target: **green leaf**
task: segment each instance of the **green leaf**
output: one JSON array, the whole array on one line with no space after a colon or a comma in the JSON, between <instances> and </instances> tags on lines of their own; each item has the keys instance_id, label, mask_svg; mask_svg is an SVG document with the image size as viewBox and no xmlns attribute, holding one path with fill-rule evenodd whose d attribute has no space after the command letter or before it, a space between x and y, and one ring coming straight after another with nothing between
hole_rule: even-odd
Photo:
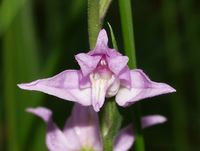
<instances>
[{"instance_id":1,"label":"green leaf","mask_svg":"<svg viewBox=\"0 0 200 151\"><path fill-rule=\"evenodd\" d=\"M101 0L99 1L100 7L99 12L100 16L99 14L101 20L103 20L111 3L113 1L111 0Z\"/></svg>"},{"instance_id":2,"label":"green leaf","mask_svg":"<svg viewBox=\"0 0 200 151\"><path fill-rule=\"evenodd\" d=\"M112 43L114 49L118 50L118 46L117 45L115 36L112 28L110 24L109 23L109 22L106 23L108 24L110 31L111 35Z\"/></svg>"}]
</instances>

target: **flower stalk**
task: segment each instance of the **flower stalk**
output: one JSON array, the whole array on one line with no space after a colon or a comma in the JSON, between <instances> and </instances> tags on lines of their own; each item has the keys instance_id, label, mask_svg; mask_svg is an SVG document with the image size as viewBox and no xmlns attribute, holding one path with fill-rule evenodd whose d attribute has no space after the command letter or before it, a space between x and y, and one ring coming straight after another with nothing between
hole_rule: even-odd
<instances>
[{"instance_id":1,"label":"flower stalk","mask_svg":"<svg viewBox=\"0 0 200 151\"><path fill-rule=\"evenodd\" d=\"M88 0L88 27L89 41L90 49L93 49L95 45L96 41L96 39L100 30L101 22L100 24L99 8L99 0Z\"/></svg>"},{"instance_id":2,"label":"flower stalk","mask_svg":"<svg viewBox=\"0 0 200 151\"><path fill-rule=\"evenodd\" d=\"M111 0L109 2L103 3L106 1L102 0L99 3L99 0L88 0L88 29L89 41L90 49L93 49L95 45L97 37L99 32L108 8L111 2ZM110 118L109 119L110 123L114 123L115 120L116 122L116 118L113 118L112 114L113 115L118 115L120 114L114 114L119 112L118 111L114 102L110 102L111 100L107 99L110 103L108 103L104 110L104 114L102 118L103 119L105 119L107 117L112 117ZM113 141L114 134L112 135L109 134L103 135L104 147L107 151L112 151L113 149L112 143ZM105 127L103 128L110 130L112 130L114 127L115 129L115 124L107 125L106 126L106 122L102 121L102 123ZM117 123L120 123L117 125L120 125L121 121ZM111 103L112 105L108 105ZM112 108L109 107L112 106ZM106 5L101 5L104 4ZM102 11L103 10L105 11Z\"/></svg>"}]
</instances>

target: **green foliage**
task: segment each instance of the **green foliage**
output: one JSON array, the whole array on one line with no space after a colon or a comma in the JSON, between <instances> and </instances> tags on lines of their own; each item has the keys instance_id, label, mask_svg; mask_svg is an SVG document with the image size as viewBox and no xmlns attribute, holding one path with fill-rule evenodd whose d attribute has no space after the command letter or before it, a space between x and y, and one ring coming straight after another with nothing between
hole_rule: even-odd
<instances>
[{"instance_id":1,"label":"green foliage","mask_svg":"<svg viewBox=\"0 0 200 151\"><path fill-rule=\"evenodd\" d=\"M104 20L104 18L112 1L113 0L100 0L99 3L100 7L99 8L99 12L100 20Z\"/></svg>"},{"instance_id":2,"label":"green foliage","mask_svg":"<svg viewBox=\"0 0 200 151\"><path fill-rule=\"evenodd\" d=\"M114 33L112 27L109 23L107 23L109 27L111 35L112 43L114 49L118 50L118 48L115 36L114 37Z\"/></svg>"}]
</instances>

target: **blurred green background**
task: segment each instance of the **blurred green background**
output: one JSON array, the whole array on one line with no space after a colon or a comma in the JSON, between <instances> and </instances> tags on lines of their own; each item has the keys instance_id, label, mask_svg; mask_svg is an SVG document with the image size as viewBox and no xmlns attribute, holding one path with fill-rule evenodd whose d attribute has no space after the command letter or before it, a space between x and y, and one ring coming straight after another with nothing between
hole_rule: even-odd
<instances>
[{"instance_id":1,"label":"blurred green background","mask_svg":"<svg viewBox=\"0 0 200 151\"><path fill-rule=\"evenodd\" d=\"M87 28L87 0L0 0L0 48L1 52L0 93L0 151L45 151L45 126L43 122L37 118L25 112L26 108L32 106L46 106L50 108L54 111L54 118L61 128L71 109L73 103L64 101L54 97L37 92L31 92L20 90L16 85L17 83L28 82L38 79L52 76L66 69L79 68L74 58L75 53L86 51L89 49ZM166 124L157 126L144 130L144 134L147 151L200 151L200 58L200 1L196 0L132 0L137 62L138 68L142 68L151 78L152 80L165 82L177 89L177 93L153 98L142 101L141 106L142 114L162 114L168 117L168 121ZM123 48L118 4L117 0L113 0L105 19L104 28L108 29L106 22L108 21L112 26L121 52L123 53Z\"/></svg>"}]
</instances>

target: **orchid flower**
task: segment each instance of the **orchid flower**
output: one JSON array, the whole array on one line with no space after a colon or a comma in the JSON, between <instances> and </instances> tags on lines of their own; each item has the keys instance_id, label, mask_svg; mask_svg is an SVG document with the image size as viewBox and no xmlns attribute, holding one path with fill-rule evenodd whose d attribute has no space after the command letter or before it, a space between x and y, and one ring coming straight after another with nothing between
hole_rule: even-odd
<instances>
[{"instance_id":1,"label":"orchid flower","mask_svg":"<svg viewBox=\"0 0 200 151\"><path fill-rule=\"evenodd\" d=\"M49 109L42 107L32 108L28 108L27 111L33 114L42 118L47 125L46 144L50 151L103 151L102 136L101 138L99 127L99 122L97 113L90 107L85 107L76 103L74 107L71 115L67 121L62 132L58 127L53 121L52 117L52 113ZM133 144L135 139L131 124L121 130L116 136L114 141L113 150L116 151L126 151L130 149ZM166 121L165 117L158 115L154 115L148 116L142 118L141 123L142 121L142 127L145 128L157 124L162 123Z\"/></svg>"},{"instance_id":2,"label":"orchid flower","mask_svg":"<svg viewBox=\"0 0 200 151\"><path fill-rule=\"evenodd\" d=\"M108 48L108 39L106 31L102 29L99 34L97 40L96 45L94 49L87 53L80 53L75 56L75 58L80 66L80 70L66 70L53 77L45 79L41 79L30 83L20 84L18 86L23 89L40 91L67 100L79 103L85 106L93 106L94 110L98 112L103 105L106 97L111 97L116 95L116 102L121 106L126 106L134 103L142 99L151 97L167 93L175 92L175 89L164 83L160 83L151 81L148 77L142 70L138 69L130 70L127 65L129 58L126 56L124 56L114 49Z\"/></svg>"}]
</instances>

